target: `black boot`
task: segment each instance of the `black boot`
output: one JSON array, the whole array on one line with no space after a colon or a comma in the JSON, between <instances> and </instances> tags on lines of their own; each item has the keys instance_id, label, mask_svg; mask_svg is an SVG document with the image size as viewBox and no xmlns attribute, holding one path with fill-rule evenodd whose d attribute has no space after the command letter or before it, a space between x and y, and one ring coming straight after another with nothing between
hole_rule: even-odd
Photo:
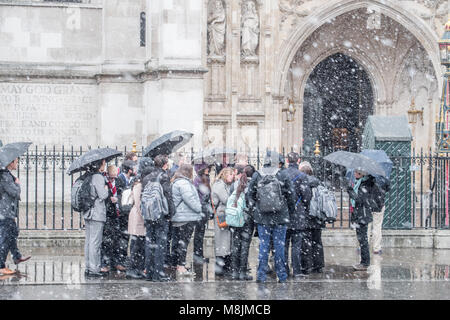
<instances>
[{"instance_id":1,"label":"black boot","mask_svg":"<svg viewBox=\"0 0 450 320\"><path fill-rule=\"evenodd\" d=\"M241 271L239 275L239 280L244 281L252 281L253 279L253 277L245 271Z\"/></svg>"}]
</instances>

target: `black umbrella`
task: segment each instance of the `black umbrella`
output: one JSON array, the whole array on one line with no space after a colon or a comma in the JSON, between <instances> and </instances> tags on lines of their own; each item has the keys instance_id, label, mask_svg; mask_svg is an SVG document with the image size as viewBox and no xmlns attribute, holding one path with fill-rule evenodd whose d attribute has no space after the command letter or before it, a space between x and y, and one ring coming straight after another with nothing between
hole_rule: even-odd
<instances>
[{"instance_id":1,"label":"black umbrella","mask_svg":"<svg viewBox=\"0 0 450 320\"><path fill-rule=\"evenodd\" d=\"M193 135L194 134L184 131L177 130L163 135L152 142L149 146L144 149L143 154L144 157L150 157L152 158L160 154L164 154L168 155L174 152L189 142Z\"/></svg>"},{"instance_id":2,"label":"black umbrella","mask_svg":"<svg viewBox=\"0 0 450 320\"><path fill-rule=\"evenodd\" d=\"M108 148L101 148L97 149L94 149L87 152L81 156L74 160L67 171L67 174L71 175L75 173L80 171L87 170L87 167L92 164L99 161L106 160L107 162L121 155L121 152L114 149Z\"/></svg>"},{"instance_id":3,"label":"black umbrella","mask_svg":"<svg viewBox=\"0 0 450 320\"><path fill-rule=\"evenodd\" d=\"M385 177L386 173L384 169L375 161L361 154L343 151L336 151L323 158L326 160L335 164L344 166L348 169L363 171L369 174L373 175L377 175Z\"/></svg>"},{"instance_id":4,"label":"black umbrella","mask_svg":"<svg viewBox=\"0 0 450 320\"><path fill-rule=\"evenodd\" d=\"M18 142L16 143L12 143L5 145L4 146L0 148L0 169L4 169L12 162L17 158L21 156L25 153L26 153L29 147L32 143L30 142Z\"/></svg>"}]
</instances>

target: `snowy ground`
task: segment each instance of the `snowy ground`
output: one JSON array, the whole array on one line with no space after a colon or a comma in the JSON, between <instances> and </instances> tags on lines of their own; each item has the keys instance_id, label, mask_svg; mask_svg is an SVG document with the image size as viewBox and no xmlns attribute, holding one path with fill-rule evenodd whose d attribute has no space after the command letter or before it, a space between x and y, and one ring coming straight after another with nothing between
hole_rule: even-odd
<instances>
[{"instance_id":1,"label":"snowy ground","mask_svg":"<svg viewBox=\"0 0 450 320\"><path fill-rule=\"evenodd\" d=\"M353 272L351 266L358 262L358 251L354 248L325 248L326 269L323 274L310 276L301 280L290 278L286 284L279 284L273 275L269 275L267 283L258 285L255 281L245 282L228 280L214 276L214 261L212 257L209 264L192 267L197 274L193 277L184 277L168 283L156 283L139 280L127 280L124 274L111 274L108 278L91 280L84 277L84 259L80 248L63 249L42 249L22 250L25 254L30 253L34 256L31 261L18 266L21 276L0 278L0 300L19 299L55 299L59 300L72 299L190 299L194 300L211 299L223 300L244 299L364 299L447 299L450 291L450 250L404 249L385 249L382 256L371 255L372 265L367 272ZM250 266L254 277L257 264L257 248L253 247L250 257ZM212 253L212 248L207 248L207 253ZM189 254L188 261L192 261Z\"/></svg>"}]
</instances>

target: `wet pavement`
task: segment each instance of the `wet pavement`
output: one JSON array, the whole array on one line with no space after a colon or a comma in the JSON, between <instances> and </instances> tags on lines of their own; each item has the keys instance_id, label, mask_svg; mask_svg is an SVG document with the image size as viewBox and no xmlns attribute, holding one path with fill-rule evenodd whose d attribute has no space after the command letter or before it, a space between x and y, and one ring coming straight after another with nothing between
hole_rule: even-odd
<instances>
[{"instance_id":1,"label":"wet pavement","mask_svg":"<svg viewBox=\"0 0 450 320\"><path fill-rule=\"evenodd\" d=\"M87 279L84 275L84 259L81 248L69 248L39 249L27 248L22 250L23 254L33 254L33 259L18 266L19 275L13 276L0 276L0 300L31 299L67 300L71 299L94 300L129 299L133 300L146 299L232 300L239 299L245 300L274 299L335 299L339 300L352 299L450 299L450 250L410 249L384 249L382 255L371 255L372 263L367 272L353 271L352 265L358 263L359 254L355 248L325 247L326 266L323 274L314 274L302 279L289 278L285 284L277 283L276 275L269 275L266 283L260 284L253 281L235 281L214 275L214 259L211 255L213 248L206 248L206 256L210 257L209 262L202 265L190 265L196 275L176 278L175 272L169 273L174 280L167 283L159 283L126 279L125 274L116 272L103 279ZM252 246L250 257L251 274L256 278L255 274L257 265L257 247ZM190 252L186 261L192 261Z\"/></svg>"}]
</instances>

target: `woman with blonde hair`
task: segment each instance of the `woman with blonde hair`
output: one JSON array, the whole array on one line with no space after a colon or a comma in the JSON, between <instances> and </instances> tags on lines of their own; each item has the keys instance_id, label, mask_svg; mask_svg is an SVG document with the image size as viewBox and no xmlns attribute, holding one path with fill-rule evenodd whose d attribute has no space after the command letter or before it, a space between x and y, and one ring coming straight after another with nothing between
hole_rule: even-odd
<instances>
[{"instance_id":1,"label":"woman with blonde hair","mask_svg":"<svg viewBox=\"0 0 450 320\"><path fill-rule=\"evenodd\" d=\"M213 210L214 210L215 247L215 254L216 258L215 273L218 275L231 275L231 232L229 228L220 228L218 224L218 216L224 216L228 199L231 193L230 188L234 181L234 168L228 167L221 170L219 174L216 178L211 190Z\"/></svg>"}]
</instances>

